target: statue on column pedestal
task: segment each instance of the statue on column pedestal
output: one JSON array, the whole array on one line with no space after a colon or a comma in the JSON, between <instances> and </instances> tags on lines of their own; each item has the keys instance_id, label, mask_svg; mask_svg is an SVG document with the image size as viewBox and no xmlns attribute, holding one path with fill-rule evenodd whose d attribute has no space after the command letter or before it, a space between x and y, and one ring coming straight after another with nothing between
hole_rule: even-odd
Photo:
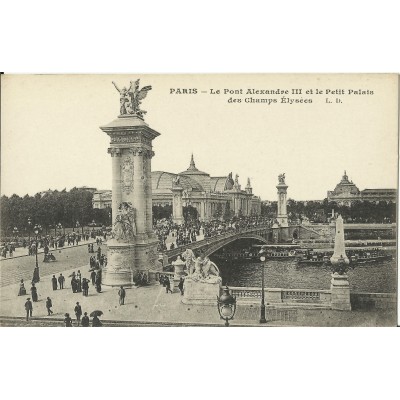
<instances>
[{"instance_id":1,"label":"statue on column pedestal","mask_svg":"<svg viewBox=\"0 0 400 400\"><path fill-rule=\"evenodd\" d=\"M117 240L123 241L127 241L131 240L135 237L137 232L136 227L134 215L135 210L131 207L129 203L123 202L119 207L115 222L113 228L113 237Z\"/></svg>"},{"instance_id":2,"label":"statue on column pedestal","mask_svg":"<svg viewBox=\"0 0 400 400\"><path fill-rule=\"evenodd\" d=\"M126 87L119 89L115 82L112 82L113 84L120 94L120 115L125 115L129 114L139 116L137 117L143 118L143 114L148 113L144 110L140 110L141 101L147 96L147 92L153 88L150 86L146 86L139 90L139 86L140 78L134 82L131 80L129 89L126 89Z\"/></svg>"},{"instance_id":3,"label":"statue on column pedestal","mask_svg":"<svg viewBox=\"0 0 400 400\"><path fill-rule=\"evenodd\" d=\"M285 184L285 173L278 175L279 184Z\"/></svg>"}]
</instances>

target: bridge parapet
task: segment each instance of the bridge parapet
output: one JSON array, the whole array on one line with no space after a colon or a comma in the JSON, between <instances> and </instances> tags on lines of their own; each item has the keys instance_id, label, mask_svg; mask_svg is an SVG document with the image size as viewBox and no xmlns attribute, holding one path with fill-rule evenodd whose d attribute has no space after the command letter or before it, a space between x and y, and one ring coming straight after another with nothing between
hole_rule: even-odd
<instances>
[{"instance_id":1,"label":"bridge parapet","mask_svg":"<svg viewBox=\"0 0 400 400\"><path fill-rule=\"evenodd\" d=\"M177 256L181 254L184 249L198 250L207 248L215 245L218 249L218 243L229 242L239 239L242 237L245 238L245 235L252 235L257 236L261 238L267 234L271 231L271 227L269 226L258 226L253 228L241 229L233 232L229 232L222 234L205 238L201 240L177 247L171 250L166 251L165 253L169 259Z\"/></svg>"}]
</instances>

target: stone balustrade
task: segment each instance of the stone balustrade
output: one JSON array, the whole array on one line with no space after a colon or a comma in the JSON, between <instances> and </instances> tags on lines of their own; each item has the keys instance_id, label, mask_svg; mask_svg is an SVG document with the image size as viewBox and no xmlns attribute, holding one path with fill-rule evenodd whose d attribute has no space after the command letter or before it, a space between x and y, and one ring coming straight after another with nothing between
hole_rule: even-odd
<instances>
[{"instance_id":1,"label":"stone balustrade","mask_svg":"<svg viewBox=\"0 0 400 400\"><path fill-rule=\"evenodd\" d=\"M300 304L305 303L311 305L313 304L321 306L330 306L331 294L329 290L319 290L297 289L266 288L265 288L264 292L265 296L265 302L272 304L294 304L292 303ZM261 288L257 287L230 287L233 296L236 296L238 302L250 302L259 303L261 296Z\"/></svg>"}]
</instances>

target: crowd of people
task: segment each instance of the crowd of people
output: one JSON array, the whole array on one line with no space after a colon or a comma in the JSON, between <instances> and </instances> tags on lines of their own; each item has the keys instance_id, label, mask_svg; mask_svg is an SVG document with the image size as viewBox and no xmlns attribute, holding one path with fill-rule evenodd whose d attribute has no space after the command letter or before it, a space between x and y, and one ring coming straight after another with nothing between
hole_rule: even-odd
<instances>
[{"instance_id":1,"label":"crowd of people","mask_svg":"<svg viewBox=\"0 0 400 400\"><path fill-rule=\"evenodd\" d=\"M81 293L86 298L89 294L90 283L95 288L97 293L101 293L102 273L102 268L107 264L107 258L102 253L100 245L96 252L96 256L91 256L89 260L90 270L90 279L82 277L82 274L80 270L75 271L68 277L71 278L70 287L73 293ZM34 270L30 288L31 296L25 301L26 321L33 315L33 304L39 301L38 291L36 285L40 280L39 267L35 267ZM77 326L90 326L90 321L86 312L82 314L82 307L77 301L74 311L76 318L76 322ZM52 291L65 289L65 278L61 272L58 277L54 274L51 279ZM53 315L53 302L50 296L46 296L45 305L48 317ZM23 278L20 282L18 296L26 296L27 292ZM65 326L73 326L73 320L67 312L64 319ZM92 326L103 326L96 313L92 320Z\"/></svg>"},{"instance_id":2,"label":"crowd of people","mask_svg":"<svg viewBox=\"0 0 400 400\"><path fill-rule=\"evenodd\" d=\"M154 228L159 241L158 248L160 252L172 249L176 247L183 246L201 239L220 235L231 232L234 233L244 229L248 229L259 226L271 226L271 220L260 216L247 216L249 217L234 218L224 221L216 220L208 222L201 222L197 220L185 222L181 225L174 224L171 220L162 220L157 222Z\"/></svg>"}]
</instances>

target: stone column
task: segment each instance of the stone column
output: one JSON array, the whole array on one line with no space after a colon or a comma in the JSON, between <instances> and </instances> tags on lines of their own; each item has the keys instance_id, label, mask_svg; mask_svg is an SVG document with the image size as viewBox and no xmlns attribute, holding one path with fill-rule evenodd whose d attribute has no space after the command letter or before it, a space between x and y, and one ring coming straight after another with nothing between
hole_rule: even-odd
<instances>
[{"instance_id":1,"label":"stone column","mask_svg":"<svg viewBox=\"0 0 400 400\"><path fill-rule=\"evenodd\" d=\"M283 227L288 227L287 206L286 195L287 197L287 190L288 186L287 186L284 182L284 181L279 183L276 187L278 190L277 195L278 193L277 214L277 220L280 226Z\"/></svg>"},{"instance_id":2,"label":"stone column","mask_svg":"<svg viewBox=\"0 0 400 400\"><path fill-rule=\"evenodd\" d=\"M171 190L173 194L173 222L179 225L181 225L184 221L183 214L182 195L183 189L182 187L178 185L174 185L171 189Z\"/></svg>"},{"instance_id":3,"label":"stone column","mask_svg":"<svg viewBox=\"0 0 400 400\"><path fill-rule=\"evenodd\" d=\"M153 229L152 200L152 188L151 165L151 159L154 155L154 151L148 151L145 159L146 165L147 179L146 184L147 182L146 193L147 210L146 221L147 221L146 230L149 235L153 234Z\"/></svg>"},{"instance_id":4,"label":"stone column","mask_svg":"<svg viewBox=\"0 0 400 400\"><path fill-rule=\"evenodd\" d=\"M335 231L335 237L334 252L330 260L333 265L342 262L349 265L349 260L345 252L344 226L342 217L339 215L336 220Z\"/></svg>"},{"instance_id":5,"label":"stone column","mask_svg":"<svg viewBox=\"0 0 400 400\"><path fill-rule=\"evenodd\" d=\"M103 270L102 283L109 286L132 285L138 282L141 273L146 273L151 281L163 266L158 262L157 239L152 231L152 209L151 172L152 140L159 136L158 132L149 127L139 115L119 115L119 117L100 129L110 137L111 144L109 152L113 157L112 165L113 171L112 195L113 221L115 221L118 214L117 210L121 202L125 202L134 209L135 229L128 230L120 223L114 230L114 238L108 241L108 264ZM122 211L121 216L125 221L128 215ZM122 159L115 157L116 154L122 154Z\"/></svg>"},{"instance_id":6,"label":"stone column","mask_svg":"<svg viewBox=\"0 0 400 400\"><path fill-rule=\"evenodd\" d=\"M136 220L137 234L139 238L143 237L146 233L146 202L144 186L145 186L145 177L143 167L144 162L143 157L143 149L133 149L134 158L134 172L133 183L134 189L133 191L134 207L136 211L135 218Z\"/></svg>"},{"instance_id":7,"label":"stone column","mask_svg":"<svg viewBox=\"0 0 400 400\"><path fill-rule=\"evenodd\" d=\"M109 148L107 153L111 154L112 160L112 224L114 224L118 209L122 200L121 185L121 166L120 164L122 152L120 148Z\"/></svg>"},{"instance_id":8,"label":"stone column","mask_svg":"<svg viewBox=\"0 0 400 400\"><path fill-rule=\"evenodd\" d=\"M336 220L335 244L334 247L334 252L330 260L331 262L333 272L331 282L331 303L332 309L339 310L351 310L350 295L350 287L347 274L346 274L349 264L349 260L345 252L344 231L343 220L340 214Z\"/></svg>"}]
</instances>

